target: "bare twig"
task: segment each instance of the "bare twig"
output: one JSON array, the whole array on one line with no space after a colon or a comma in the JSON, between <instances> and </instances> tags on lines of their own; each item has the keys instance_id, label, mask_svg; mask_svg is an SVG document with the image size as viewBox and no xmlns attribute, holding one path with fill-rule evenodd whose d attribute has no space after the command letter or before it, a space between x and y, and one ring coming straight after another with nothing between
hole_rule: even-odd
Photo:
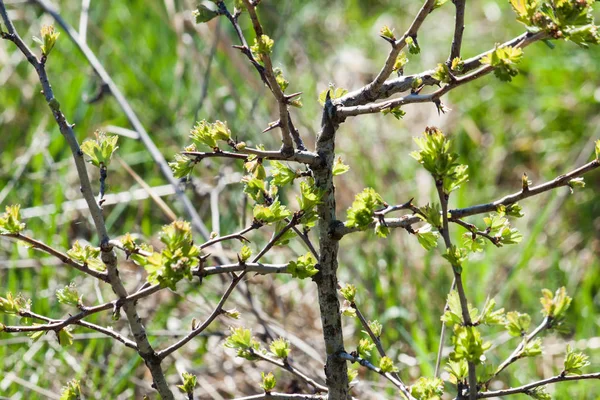
<instances>
[{"instance_id":1,"label":"bare twig","mask_svg":"<svg viewBox=\"0 0 600 400\"><path fill-rule=\"evenodd\" d=\"M106 273L101 272L91 269L87 265L78 263L63 253L39 241L27 236L18 233L16 234L4 234L0 236L10 237L28 243L34 248L45 252L57 258L64 263L80 271L90 275L104 282L108 282L108 277Z\"/></svg>"},{"instance_id":2,"label":"bare twig","mask_svg":"<svg viewBox=\"0 0 600 400\"><path fill-rule=\"evenodd\" d=\"M254 272L260 274L283 274L288 273L287 268L289 264L274 264L252 263L238 263L236 264L230 264L207 267L195 270L192 272L194 276L204 277L212 275L221 274L244 271L249 272Z\"/></svg>"},{"instance_id":3,"label":"bare twig","mask_svg":"<svg viewBox=\"0 0 600 400\"><path fill-rule=\"evenodd\" d=\"M321 161L318 155L307 151L296 150L290 155L285 155L280 151L266 151L255 149L246 148L237 152L217 151L219 152L182 152L182 154L192 157L198 162L205 158L217 157L224 158L231 158L243 160L247 160L249 155L255 155L260 158L271 160L279 160L292 161L309 165L313 165Z\"/></svg>"},{"instance_id":4,"label":"bare twig","mask_svg":"<svg viewBox=\"0 0 600 400\"><path fill-rule=\"evenodd\" d=\"M290 365L287 359L283 361L278 360L256 351L250 349L251 354L260 359L264 361L268 362L285 370L291 373L305 382L310 385L314 387L317 392L327 392L328 388L312 379L301 372L296 368Z\"/></svg>"},{"instance_id":5,"label":"bare twig","mask_svg":"<svg viewBox=\"0 0 600 400\"><path fill-rule=\"evenodd\" d=\"M464 28L464 24L465 10L466 0L453 0L456 9L454 37L452 42L450 54L447 63L450 65L455 58L460 57Z\"/></svg>"},{"instance_id":6,"label":"bare twig","mask_svg":"<svg viewBox=\"0 0 600 400\"><path fill-rule=\"evenodd\" d=\"M535 382L515 388L506 389L495 391L485 392L479 393L477 398L493 398L521 393L526 394L532 389L549 384L554 383L568 381L574 381L592 379L600 379L600 372L596 373L577 375L558 375L550 378Z\"/></svg>"},{"instance_id":7,"label":"bare twig","mask_svg":"<svg viewBox=\"0 0 600 400\"><path fill-rule=\"evenodd\" d=\"M600 161L594 160L570 172L559 176L552 180L533 187L529 187L529 191L521 191L504 197L491 203L481 204L461 209L449 210L450 214L453 219L489 212L493 212L497 211L498 207L502 205L507 206L511 205L519 201L542 193L553 189L568 185L571 180L581 176L588 172L600 167Z\"/></svg>"}]
</instances>

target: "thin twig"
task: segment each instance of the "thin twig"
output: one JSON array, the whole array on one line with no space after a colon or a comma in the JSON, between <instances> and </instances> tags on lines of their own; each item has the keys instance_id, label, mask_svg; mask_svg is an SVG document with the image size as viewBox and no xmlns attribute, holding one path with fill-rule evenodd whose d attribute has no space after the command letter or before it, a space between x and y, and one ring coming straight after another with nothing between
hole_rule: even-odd
<instances>
[{"instance_id":1,"label":"thin twig","mask_svg":"<svg viewBox=\"0 0 600 400\"><path fill-rule=\"evenodd\" d=\"M464 24L465 10L466 0L453 0L456 9L455 22L455 27L453 39L450 54L448 59L447 64L450 65L454 59L460 57L464 28Z\"/></svg>"},{"instance_id":2,"label":"thin twig","mask_svg":"<svg viewBox=\"0 0 600 400\"><path fill-rule=\"evenodd\" d=\"M553 383L568 381L574 381L592 379L600 379L600 372L596 373L577 375L560 375L525 385L515 388L506 389L495 391L485 392L479 393L477 398L492 398L522 393L527 394L531 389Z\"/></svg>"},{"instance_id":3,"label":"thin twig","mask_svg":"<svg viewBox=\"0 0 600 400\"><path fill-rule=\"evenodd\" d=\"M453 247L450 236L448 217L448 206L449 194L444 191L442 179L437 179L435 183L441 205L442 221L442 226L440 230L446 247L449 251ZM470 316L466 294L462 282L461 265L452 265L454 279L460 302L463 321L466 327L472 326L472 321ZM476 400L477 392L477 383L476 366L472 361L468 361L469 400ZM459 397L462 397L462 393L459 393Z\"/></svg>"},{"instance_id":4,"label":"thin twig","mask_svg":"<svg viewBox=\"0 0 600 400\"><path fill-rule=\"evenodd\" d=\"M196 162L198 162L205 158L231 158L243 160L247 160L250 155L255 155L259 158L270 160L276 160L291 161L301 163L308 165L314 165L320 162L320 157L316 154L308 151L296 150L290 155L285 155L280 151L265 151L257 149L246 148L237 152L220 151L212 152L182 152L182 154L195 158Z\"/></svg>"},{"instance_id":5,"label":"thin twig","mask_svg":"<svg viewBox=\"0 0 600 400\"><path fill-rule=\"evenodd\" d=\"M487 387L490 382L499 374L505 369L509 366L516 361L521 358L521 354L526 345L539 334L545 329L550 326L551 320L549 317L545 317L544 319L529 335L525 336L521 342L508 358L499 365L492 377L486 381L487 382L483 385Z\"/></svg>"},{"instance_id":6,"label":"thin twig","mask_svg":"<svg viewBox=\"0 0 600 400\"><path fill-rule=\"evenodd\" d=\"M353 363L358 363L366 368L379 374L387 379L399 389L401 393L405 396L410 400L416 400L411 394L409 389L402 382L398 380L390 373L382 371L381 368L375 366L367 360L360 357L352 355L346 352L342 352L336 355L342 359L349 361Z\"/></svg>"},{"instance_id":7,"label":"thin twig","mask_svg":"<svg viewBox=\"0 0 600 400\"><path fill-rule=\"evenodd\" d=\"M380 88L389 77L393 71L393 67L400 52L406 45L406 39L409 37L416 41L418 31L426 17L432 10L436 2L435 0L426 0L409 28L397 41L391 42L392 46L383 67L374 80L369 84L364 87L361 91L366 99L370 101L374 101L378 98L377 94Z\"/></svg>"},{"instance_id":8,"label":"thin twig","mask_svg":"<svg viewBox=\"0 0 600 400\"><path fill-rule=\"evenodd\" d=\"M65 254L44 243L30 237L18 233L16 234L4 234L0 235L20 240L29 244L34 248L45 252L57 258L64 263L80 271L90 275L104 282L108 282L108 277L106 273L101 272L91 269L87 265L79 263L69 257Z\"/></svg>"},{"instance_id":9,"label":"thin twig","mask_svg":"<svg viewBox=\"0 0 600 400\"><path fill-rule=\"evenodd\" d=\"M256 351L250 349L251 354L260 359L264 361L268 362L285 370L291 373L305 382L310 385L314 387L317 392L327 392L328 388L324 385L320 384L311 378L307 376L296 368L290 365L287 359L283 361L278 360Z\"/></svg>"}]
</instances>

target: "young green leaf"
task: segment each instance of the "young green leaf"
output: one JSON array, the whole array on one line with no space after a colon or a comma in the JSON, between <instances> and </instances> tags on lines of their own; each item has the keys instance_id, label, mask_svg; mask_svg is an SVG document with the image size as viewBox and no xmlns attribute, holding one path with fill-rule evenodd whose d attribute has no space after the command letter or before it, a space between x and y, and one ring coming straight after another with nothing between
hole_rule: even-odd
<instances>
[{"instance_id":1,"label":"young green leaf","mask_svg":"<svg viewBox=\"0 0 600 400\"><path fill-rule=\"evenodd\" d=\"M253 360L257 357L253 354L260 349L260 343L253 337L251 329L248 329L241 327L236 328L232 327L230 329L231 333L226 339L224 343L224 347L237 350L237 356L243 358L250 360Z\"/></svg>"},{"instance_id":2,"label":"young green leaf","mask_svg":"<svg viewBox=\"0 0 600 400\"><path fill-rule=\"evenodd\" d=\"M0 297L0 313L11 315L17 315L23 310L28 311L31 303L30 300L27 300L20 294L14 297L11 292L6 292L6 298Z\"/></svg>"},{"instance_id":3,"label":"young green leaf","mask_svg":"<svg viewBox=\"0 0 600 400\"><path fill-rule=\"evenodd\" d=\"M282 186L287 184L292 183L297 176L296 172L289 167L278 161L270 161L271 168L271 174L273 177L273 184L278 186Z\"/></svg>"},{"instance_id":4,"label":"young green leaf","mask_svg":"<svg viewBox=\"0 0 600 400\"><path fill-rule=\"evenodd\" d=\"M317 261L312 254L309 252L302 256L298 257L297 261L291 261L288 266L288 271L292 276L296 278L303 279L311 277L315 275L319 272L316 268Z\"/></svg>"},{"instance_id":5,"label":"young green leaf","mask_svg":"<svg viewBox=\"0 0 600 400\"><path fill-rule=\"evenodd\" d=\"M254 39L254 43L251 47L252 52L259 61L264 61L264 57L265 57L271 54L274 45L274 41L268 36L264 34Z\"/></svg>"},{"instance_id":6,"label":"young green leaf","mask_svg":"<svg viewBox=\"0 0 600 400\"><path fill-rule=\"evenodd\" d=\"M421 377L412 385L410 389L411 395L418 399L437 400L441 400L442 396L444 393L444 383L441 379L437 378L429 378Z\"/></svg>"},{"instance_id":7,"label":"young green leaf","mask_svg":"<svg viewBox=\"0 0 600 400\"><path fill-rule=\"evenodd\" d=\"M176 154L173 161L168 163L168 164L172 171L174 177L179 179L186 177L191 174L196 163L192 159L185 155L181 154Z\"/></svg>"},{"instance_id":8,"label":"young green leaf","mask_svg":"<svg viewBox=\"0 0 600 400\"><path fill-rule=\"evenodd\" d=\"M437 241L439 237L439 232L432 231L432 227L430 224L426 224L415 232L416 237L423 248L428 251L433 249L437 247Z\"/></svg>"},{"instance_id":9,"label":"young green leaf","mask_svg":"<svg viewBox=\"0 0 600 400\"><path fill-rule=\"evenodd\" d=\"M291 216L293 213L284 206L276 199L270 206L266 206L259 204L255 205L253 212L254 218L258 221L267 224L273 223L284 219Z\"/></svg>"},{"instance_id":10,"label":"young green leaf","mask_svg":"<svg viewBox=\"0 0 600 400\"><path fill-rule=\"evenodd\" d=\"M6 206L5 211L0 217L0 235L14 234L18 234L25 229L25 223L20 222L20 204Z\"/></svg>"},{"instance_id":11,"label":"young green leaf","mask_svg":"<svg viewBox=\"0 0 600 400\"><path fill-rule=\"evenodd\" d=\"M398 54L393 67L393 71L402 74L405 66L409 61L405 53L403 51Z\"/></svg>"},{"instance_id":12,"label":"young green leaf","mask_svg":"<svg viewBox=\"0 0 600 400\"><path fill-rule=\"evenodd\" d=\"M107 268L100 259L100 248L96 248L88 245L82 246L79 241L75 241L72 248L67 251L67 255L72 259L92 269L99 271L103 271Z\"/></svg>"},{"instance_id":13,"label":"young green leaf","mask_svg":"<svg viewBox=\"0 0 600 400\"><path fill-rule=\"evenodd\" d=\"M405 42L408 47L410 55L411 54L419 54L420 52L420 48L418 44L414 38L410 36L406 37Z\"/></svg>"},{"instance_id":14,"label":"young green leaf","mask_svg":"<svg viewBox=\"0 0 600 400\"><path fill-rule=\"evenodd\" d=\"M357 351L361 358L369 358L371 355L371 351L375 348L375 344L368 338L363 338L359 340L359 343L357 347Z\"/></svg>"},{"instance_id":15,"label":"young green leaf","mask_svg":"<svg viewBox=\"0 0 600 400\"><path fill-rule=\"evenodd\" d=\"M468 376L468 362L464 359L458 360L460 361L455 361L449 360L447 365L444 369L449 373L450 377L450 382L456 385L460 382L465 382Z\"/></svg>"},{"instance_id":16,"label":"young green leaf","mask_svg":"<svg viewBox=\"0 0 600 400\"><path fill-rule=\"evenodd\" d=\"M208 22L220 14L216 11L212 10L205 6L206 5L198 4L197 9L193 11L193 15L197 24Z\"/></svg>"},{"instance_id":17,"label":"young green leaf","mask_svg":"<svg viewBox=\"0 0 600 400\"><path fill-rule=\"evenodd\" d=\"M482 358L485 352L490 349L491 343L482 341L481 334L477 328L473 326L465 326L455 325L452 341L454 345L454 350L450 355L450 359L456 361L463 359L469 362L479 364L482 362Z\"/></svg>"},{"instance_id":18,"label":"young green leaf","mask_svg":"<svg viewBox=\"0 0 600 400\"><path fill-rule=\"evenodd\" d=\"M373 221L373 214L376 209L377 208L382 206L384 202L380 195L371 188L367 188L355 196L355 199L352 205L347 212L347 219L346 226L359 228L361 230L365 230Z\"/></svg>"},{"instance_id":19,"label":"young green leaf","mask_svg":"<svg viewBox=\"0 0 600 400\"><path fill-rule=\"evenodd\" d=\"M399 371L397 367L395 367L390 357L385 356L383 357L382 357L379 364L379 367L383 373L392 373L397 372Z\"/></svg>"},{"instance_id":20,"label":"young green leaf","mask_svg":"<svg viewBox=\"0 0 600 400\"><path fill-rule=\"evenodd\" d=\"M398 120L402 119L406 114L407 113L403 110L402 110L400 106L395 107L383 109L381 112L384 116L385 115L391 114L392 115Z\"/></svg>"},{"instance_id":21,"label":"young green leaf","mask_svg":"<svg viewBox=\"0 0 600 400\"><path fill-rule=\"evenodd\" d=\"M72 282L67 286L62 289L57 289L56 294L57 298L60 303L76 307L82 306L81 300L84 295L80 295L78 291L74 282Z\"/></svg>"},{"instance_id":22,"label":"young green leaf","mask_svg":"<svg viewBox=\"0 0 600 400\"><path fill-rule=\"evenodd\" d=\"M239 257L242 262L245 262L249 260L252 254L252 250L246 245L244 245L241 250L239 254Z\"/></svg>"},{"instance_id":23,"label":"young green leaf","mask_svg":"<svg viewBox=\"0 0 600 400\"><path fill-rule=\"evenodd\" d=\"M543 289L540 301L543 307L542 314L552 319L554 324L560 323L565 317L566 312L570 305L572 300L572 298L567 295L565 287L560 287L553 296L551 291L547 289Z\"/></svg>"},{"instance_id":24,"label":"young green leaf","mask_svg":"<svg viewBox=\"0 0 600 400\"><path fill-rule=\"evenodd\" d=\"M191 396L193 396L194 389L197 384L197 377L194 375L186 372L182 372L182 378L183 384L181 385L177 385L177 388L183 393L185 393Z\"/></svg>"},{"instance_id":25,"label":"young green leaf","mask_svg":"<svg viewBox=\"0 0 600 400\"><path fill-rule=\"evenodd\" d=\"M323 91L319 94L318 100L322 107L323 105L324 107L327 96L328 91L329 93L331 101L332 100L339 98L343 96L348 93L348 90L341 88L336 88L334 84L330 83L328 86L328 88Z\"/></svg>"},{"instance_id":26,"label":"young green leaf","mask_svg":"<svg viewBox=\"0 0 600 400\"><path fill-rule=\"evenodd\" d=\"M522 351L520 352L519 357L534 357L539 355L542 354L542 342L540 338L537 338L533 340L528 342L524 347Z\"/></svg>"},{"instance_id":27,"label":"young green leaf","mask_svg":"<svg viewBox=\"0 0 600 400\"><path fill-rule=\"evenodd\" d=\"M492 52L482 57L481 62L484 65L488 65L493 66L496 77L503 81L511 81L513 77L518 74L518 69L516 65L520 63L523 54L522 49L508 46L504 47L497 47Z\"/></svg>"},{"instance_id":28,"label":"young green leaf","mask_svg":"<svg viewBox=\"0 0 600 400\"><path fill-rule=\"evenodd\" d=\"M67 385L63 387L60 396L60 400L81 400L81 391L80 384L79 380L73 379L67 383Z\"/></svg>"},{"instance_id":29,"label":"young green leaf","mask_svg":"<svg viewBox=\"0 0 600 400\"><path fill-rule=\"evenodd\" d=\"M89 157L92 164L99 168L104 167L108 167L114 153L118 148L117 144L118 140L118 135L113 135L107 136L104 132L96 131L95 133L96 139L89 139L84 141L81 145L81 151Z\"/></svg>"},{"instance_id":30,"label":"young green leaf","mask_svg":"<svg viewBox=\"0 0 600 400\"><path fill-rule=\"evenodd\" d=\"M352 303L355 301L355 298L357 290L355 285L350 284L346 284L345 286L340 289L340 292L344 298L348 301Z\"/></svg>"},{"instance_id":31,"label":"young green leaf","mask_svg":"<svg viewBox=\"0 0 600 400\"><path fill-rule=\"evenodd\" d=\"M507 313L506 314L506 320L504 325L509 334L516 337L520 336L524 336L527 332L530 326L531 322L531 318L528 314L512 311Z\"/></svg>"},{"instance_id":32,"label":"young green leaf","mask_svg":"<svg viewBox=\"0 0 600 400\"><path fill-rule=\"evenodd\" d=\"M589 357L583 353L579 352L574 352L569 344L567 346L567 350L564 362L564 374L571 374L580 375L583 373L581 369L589 365L590 366Z\"/></svg>"},{"instance_id":33,"label":"young green leaf","mask_svg":"<svg viewBox=\"0 0 600 400\"><path fill-rule=\"evenodd\" d=\"M42 52L42 55L46 57L50 54L61 32L56 32L54 26L50 25L43 25L40 31L41 38L33 37L33 40L39 44Z\"/></svg>"},{"instance_id":34,"label":"young green leaf","mask_svg":"<svg viewBox=\"0 0 600 400\"><path fill-rule=\"evenodd\" d=\"M532 389L527 392L527 395L536 400L552 400L552 396L546 392L546 387L544 386L540 386Z\"/></svg>"},{"instance_id":35,"label":"young green leaf","mask_svg":"<svg viewBox=\"0 0 600 400\"><path fill-rule=\"evenodd\" d=\"M332 171L333 176L336 176L341 175L349 171L350 167L348 165L344 164L341 157L337 157L334 162L333 166Z\"/></svg>"},{"instance_id":36,"label":"young green leaf","mask_svg":"<svg viewBox=\"0 0 600 400\"><path fill-rule=\"evenodd\" d=\"M385 25L381 28L380 32L380 36L384 37L393 41L397 40L396 39L394 33L393 34L394 29L390 29L387 25Z\"/></svg>"},{"instance_id":37,"label":"young green leaf","mask_svg":"<svg viewBox=\"0 0 600 400\"><path fill-rule=\"evenodd\" d=\"M495 300L488 297L485 303L481 313L476 320L475 324L498 325L503 324L505 320L504 315L504 307L497 310L493 310L496 304Z\"/></svg>"},{"instance_id":38,"label":"young green leaf","mask_svg":"<svg viewBox=\"0 0 600 400\"><path fill-rule=\"evenodd\" d=\"M267 393L268 393L274 389L276 384L276 380L273 374L270 371L267 375L263 372L261 372L262 380L262 384L259 386Z\"/></svg>"},{"instance_id":39,"label":"young green leaf","mask_svg":"<svg viewBox=\"0 0 600 400\"><path fill-rule=\"evenodd\" d=\"M71 327L67 327L62 329L61 329L57 332L57 336L59 344L63 347L69 346L73 344L73 336L70 332Z\"/></svg>"},{"instance_id":40,"label":"young green leaf","mask_svg":"<svg viewBox=\"0 0 600 400\"><path fill-rule=\"evenodd\" d=\"M276 81L282 92L286 92L285 91L289 85L289 81L286 80L281 69L276 67L273 71L276 79Z\"/></svg>"},{"instance_id":41,"label":"young green leaf","mask_svg":"<svg viewBox=\"0 0 600 400\"><path fill-rule=\"evenodd\" d=\"M375 337L380 337L382 332L383 327L381 323L379 321L375 320L374 321L370 321L369 320L368 325ZM366 330L361 331L366 334L368 334Z\"/></svg>"},{"instance_id":42,"label":"young green leaf","mask_svg":"<svg viewBox=\"0 0 600 400\"><path fill-rule=\"evenodd\" d=\"M269 349L274 354L279 358L285 360L289 356L290 350L290 345L289 341L281 337L271 342Z\"/></svg>"}]
</instances>

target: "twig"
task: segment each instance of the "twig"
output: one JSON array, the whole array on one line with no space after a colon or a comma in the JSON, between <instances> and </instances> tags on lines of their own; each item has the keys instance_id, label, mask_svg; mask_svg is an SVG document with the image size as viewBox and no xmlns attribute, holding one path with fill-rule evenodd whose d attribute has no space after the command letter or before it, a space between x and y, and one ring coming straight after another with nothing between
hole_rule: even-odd
<instances>
[{"instance_id":1,"label":"twig","mask_svg":"<svg viewBox=\"0 0 600 400\"><path fill-rule=\"evenodd\" d=\"M257 70L262 79L268 87L277 101L279 110L279 124L282 134L282 139L283 145L280 152L286 155L290 155L294 153L293 141L290 129L287 99L277 82L273 71L272 62L269 54L261 54L264 67L258 63L250 49L237 20L237 16L232 16L226 7L223 1L219 1L218 6L221 13L226 16L233 26L242 45L238 47L248 58L253 65ZM254 30L258 39L264 34L255 9L255 5L247 0L243 0L245 6L252 21Z\"/></svg>"},{"instance_id":2,"label":"twig","mask_svg":"<svg viewBox=\"0 0 600 400\"><path fill-rule=\"evenodd\" d=\"M317 392L327 392L328 388L309 377L290 365L287 359L283 361L278 360L270 357L259 352L257 352L252 349L250 349L251 354L260 359L264 361L268 362L285 370L291 373L316 389Z\"/></svg>"},{"instance_id":3,"label":"twig","mask_svg":"<svg viewBox=\"0 0 600 400\"><path fill-rule=\"evenodd\" d=\"M138 349L136 343L111 329L106 328L83 320L75 321L74 324L99 332L107 336L111 337L124 344L124 345L137 351ZM28 311L24 311L20 313L21 316L31 318L42 320L46 322L55 323L59 323L63 321L53 319ZM57 329L47 328L49 329L40 329L37 331L48 331L52 330L56 332L63 328ZM24 326L22 327L10 327L13 328L23 328L22 332L23 331L28 331L24 328L28 328L30 326Z\"/></svg>"},{"instance_id":4,"label":"twig","mask_svg":"<svg viewBox=\"0 0 600 400\"><path fill-rule=\"evenodd\" d=\"M220 236L206 242L199 246L200 250L213 245L220 242L235 239L239 240L242 242L249 242L249 240L244 237L244 234L256 229L259 229L262 225L253 223L252 225L238 232L224 236Z\"/></svg>"},{"instance_id":5,"label":"twig","mask_svg":"<svg viewBox=\"0 0 600 400\"><path fill-rule=\"evenodd\" d=\"M439 377L440 369L441 362L445 339L446 329L445 331L446 326L445 321L442 321L441 329L440 332L440 336L437 355L436 357L436 361L434 373L434 377ZM451 285L450 292L455 290L456 285L456 281L454 278ZM449 304L447 300L443 310L442 316L449 308Z\"/></svg>"},{"instance_id":6,"label":"twig","mask_svg":"<svg viewBox=\"0 0 600 400\"><path fill-rule=\"evenodd\" d=\"M375 345L381 357L385 357L387 355L381 343L380 337L376 336L370 327L366 319L357 306L356 303L352 303L352 307L355 309L357 316L363 327ZM399 375L395 372L391 372L392 376L397 380L402 383L403 383Z\"/></svg>"},{"instance_id":7,"label":"twig","mask_svg":"<svg viewBox=\"0 0 600 400\"><path fill-rule=\"evenodd\" d=\"M522 190L516 193L504 197L491 203L481 204L461 209L449 210L450 215L454 219L489 212L496 212L498 207L502 205L507 206L511 205L519 201L559 187L566 186L573 179L581 176L588 172L600 167L600 161L594 160L566 174L557 177L551 181L546 182L537 186L531 187L525 192Z\"/></svg>"},{"instance_id":8,"label":"twig","mask_svg":"<svg viewBox=\"0 0 600 400\"><path fill-rule=\"evenodd\" d=\"M204 277L212 275L229 273L242 271L251 272L255 272L259 274L281 274L288 273L287 268L289 264L274 264L252 263L238 263L234 264L228 264L208 267L192 270L193 275L200 277Z\"/></svg>"},{"instance_id":9,"label":"twig","mask_svg":"<svg viewBox=\"0 0 600 400\"><path fill-rule=\"evenodd\" d=\"M104 282L108 283L108 277L106 273L100 272L92 269L84 264L80 264L69 257L65 254L49 246L44 243L30 237L18 233L16 234L4 234L0 236L10 237L28 243L34 248L45 252L57 258L64 263L80 271L90 275Z\"/></svg>"},{"instance_id":10,"label":"twig","mask_svg":"<svg viewBox=\"0 0 600 400\"><path fill-rule=\"evenodd\" d=\"M456 9L455 22L455 27L454 34L449 57L447 63L450 65L455 58L460 57L461 48L462 44L464 28L464 24L465 10L466 0L453 0Z\"/></svg>"},{"instance_id":11,"label":"twig","mask_svg":"<svg viewBox=\"0 0 600 400\"><path fill-rule=\"evenodd\" d=\"M526 192L521 191L504 197L492 202L459 209L447 210L450 215L450 220L453 220L479 214L497 211L498 207L502 205L507 206L514 204L519 201L562 186L567 186L570 181L600 167L600 161L594 160L566 174L558 176L554 180L532 187ZM383 220L386 226L390 228L407 228L423 220L415 215L408 215L398 218L387 218ZM336 226L333 232L333 236L340 238L347 234L360 231L360 229L347 227L346 224ZM374 220L369 226L369 228L375 227L376 221Z\"/></svg>"},{"instance_id":12,"label":"twig","mask_svg":"<svg viewBox=\"0 0 600 400\"><path fill-rule=\"evenodd\" d=\"M442 226L440 230L445 243L446 248L449 250L453 247L450 237L448 218L448 206L449 194L444 191L442 179L437 179L435 183L441 205L442 221ZM465 326L472 326L472 321L469 313L467 297L462 282L462 275L460 270L461 266L457 265L452 265L454 278L460 302L462 316ZM476 400L477 392L477 383L476 366L472 361L468 361L469 400ZM459 393L459 397L462 397L462 393Z\"/></svg>"},{"instance_id":13,"label":"twig","mask_svg":"<svg viewBox=\"0 0 600 400\"><path fill-rule=\"evenodd\" d=\"M521 356L522 351L529 342L550 325L551 321L549 317L545 317L538 327L528 335L524 337L522 341L506 360L501 363L496 370L493 376L489 378L483 386L486 386L499 374L506 368L510 365L518 360Z\"/></svg>"},{"instance_id":14,"label":"twig","mask_svg":"<svg viewBox=\"0 0 600 400\"><path fill-rule=\"evenodd\" d=\"M484 231L479 231L475 225L466 222L452 217L449 221L457 224L465 228L474 235L478 235L487 239L493 244L498 247L502 246L500 242L502 238L492 236L488 233ZM473 240L475 237L473 235Z\"/></svg>"},{"instance_id":15,"label":"twig","mask_svg":"<svg viewBox=\"0 0 600 400\"><path fill-rule=\"evenodd\" d=\"M406 46L406 39L410 37L414 40L416 40L418 31L426 17L432 10L436 2L435 0L426 0L408 30L404 33L402 37L395 42L391 42L392 46L382 69L373 81L362 89L363 95L368 101L373 101L378 98L377 94L382 85L391 74L395 63L399 53Z\"/></svg>"},{"instance_id":16,"label":"twig","mask_svg":"<svg viewBox=\"0 0 600 400\"><path fill-rule=\"evenodd\" d=\"M405 396L410 400L416 400L411 394L408 388L400 381L395 378L391 373L383 372L380 368L375 366L367 360L360 357L352 355L346 352L341 352L336 355L340 358L349 361L353 363L358 363L363 366L379 374L387 379L399 389L401 393Z\"/></svg>"},{"instance_id":17,"label":"twig","mask_svg":"<svg viewBox=\"0 0 600 400\"><path fill-rule=\"evenodd\" d=\"M222 309L225 303L239 282L244 278L248 271L244 269L241 274L237 276L234 273L234 278L228 287L215 308L206 320L202 324L195 328L184 337L170 346L156 353L158 359L162 360L175 351L182 347L191 340L203 331L222 313ZM266 244L264 248L254 257L250 264L258 263L258 262L274 245L292 226L298 223L299 215L294 213L294 216L288 224Z\"/></svg>"},{"instance_id":18,"label":"twig","mask_svg":"<svg viewBox=\"0 0 600 400\"><path fill-rule=\"evenodd\" d=\"M255 155L259 158L270 160L278 160L291 161L301 163L308 165L314 165L320 162L320 157L316 154L311 152L299 150L294 151L291 155L285 155L280 151L266 151L255 149L248 148L234 152L222 151L210 152L183 152L181 153L190 157L195 157L197 163L198 162L205 158L217 157L226 158L231 158L243 160L247 160L249 155Z\"/></svg>"},{"instance_id":19,"label":"twig","mask_svg":"<svg viewBox=\"0 0 600 400\"><path fill-rule=\"evenodd\" d=\"M561 374L547 379L535 382L515 388L505 389L496 391L484 392L478 394L477 398L491 398L504 396L522 393L527 394L531 389L553 383L568 381L574 381L592 379L600 379L600 372L596 373L577 375L570 375L566 376Z\"/></svg>"},{"instance_id":20,"label":"twig","mask_svg":"<svg viewBox=\"0 0 600 400\"><path fill-rule=\"evenodd\" d=\"M336 103L348 110L375 100L387 98L395 94L405 92L411 90L414 79L423 79L423 85L431 86L440 83L430 76L434 73L434 70L427 70L415 75L396 78L384 82L374 97L367 97L364 89L355 90L336 100ZM543 33L534 34L526 32L502 44L498 47L512 47L516 46L523 48L535 42L545 38ZM485 52L464 61L462 71L456 75L464 75L480 67L482 58L491 53L494 49ZM423 102L432 101L425 98L413 96L408 97L399 99L407 99L411 102ZM381 109L390 108L389 101L377 104L388 104Z\"/></svg>"}]
</instances>

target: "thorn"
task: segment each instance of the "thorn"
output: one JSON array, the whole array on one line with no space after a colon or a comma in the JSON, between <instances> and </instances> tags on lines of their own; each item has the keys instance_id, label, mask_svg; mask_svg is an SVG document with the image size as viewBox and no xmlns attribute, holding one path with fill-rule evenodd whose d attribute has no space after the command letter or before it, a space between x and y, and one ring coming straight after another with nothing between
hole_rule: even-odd
<instances>
[{"instance_id":1,"label":"thorn","mask_svg":"<svg viewBox=\"0 0 600 400\"><path fill-rule=\"evenodd\" d=\"M280 120L279 120L269 123L267 128L262 131L262 133L265 133L274 129L280 126Z\"/></svg>"},{"instance_id":2,"label":"thorn","mask_svg":"<svg viewBox=\"0 0 600 400\"><path fill-rule=\"evenodd\" d=\"M395 46L396 41L394 39L386 37L387 36L379 35L381 38L385 40L393 46Z\"/></svg>"},{"instance_id":3,"label":"thorn","mask_svg":"<svg viewBox=\"0 0 600 400\"><path fill-rule=\"evenodd\" d=\"M284 97L286 101L286 102L302 94L304 92L297 92L292 94L286 95Z\"/></svg>"},{"instance_id":4,"label":"thorn","mask_svg":"<svg viewBox=\"0 0 600 400\"><path fill-rule=\"evenodd\" d=\"M241 51L244 52L246 51L246 48L244 46L236 45L232 45L232 47Z\"/></svg>"}]
</instances>

